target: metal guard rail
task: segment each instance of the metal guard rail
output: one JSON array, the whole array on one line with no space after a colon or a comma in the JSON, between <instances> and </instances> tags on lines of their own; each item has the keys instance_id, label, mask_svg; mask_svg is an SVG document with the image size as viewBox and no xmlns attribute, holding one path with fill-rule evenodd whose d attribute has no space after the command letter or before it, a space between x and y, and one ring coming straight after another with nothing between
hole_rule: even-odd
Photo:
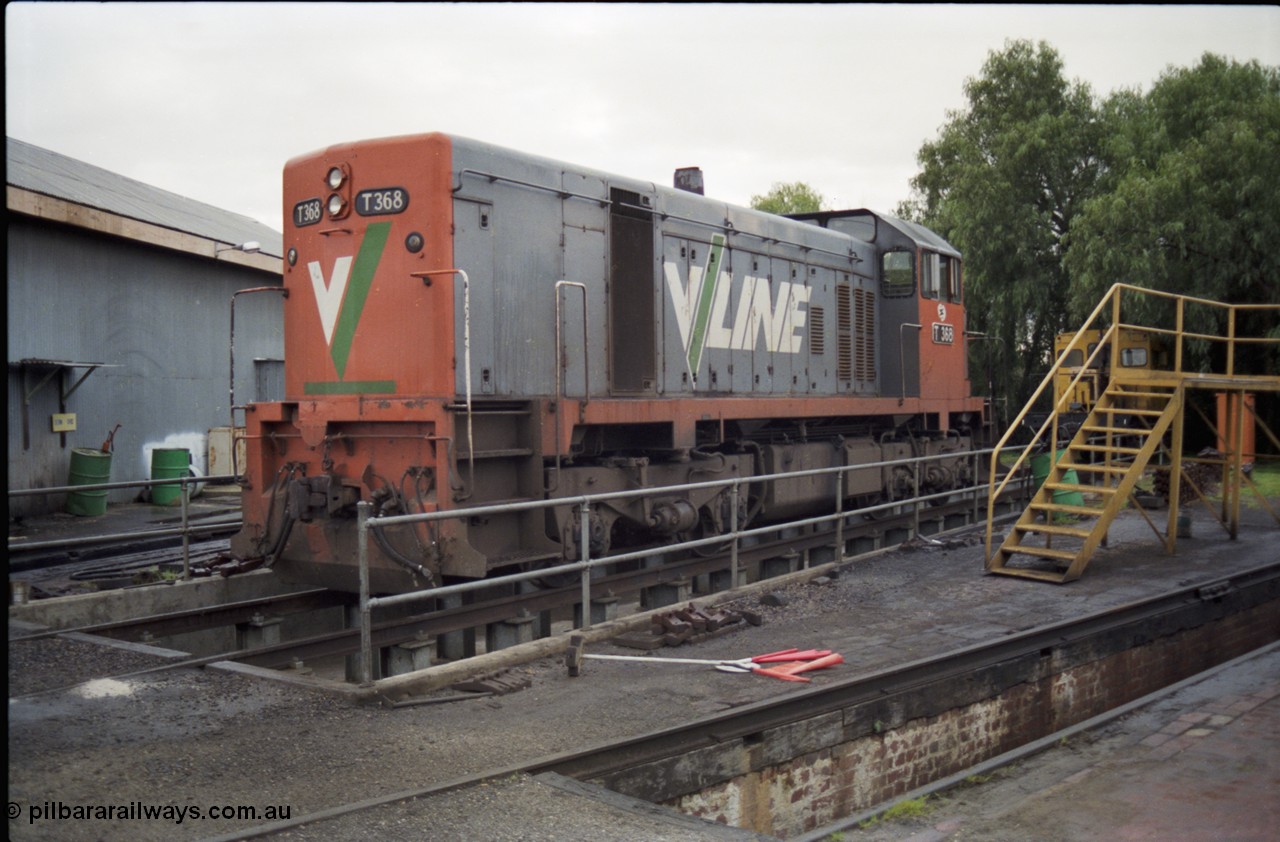
<instances>
[{"instance_id":1,"label":"metal guard rail","mask_svg":"<svg viewBox=\"0 0 1280 842\"><path fill-rule=\"evenodd\" d=\"M8 489L8 497L22 497L129 488L148 488L160 485L180 485L181 526L170 529L147 530L53 541L48 541L25 544L9 539L8 552L27 551L88 544L120 542L140 538L168 537L180 534L182 540L183 580L191 579L190 556L190 539L193 534L224 528L225 524L198 526L192 526L189 521L189 505L191 496L188 492L188 486L224 482L236 482L240 478L231 474L203 477L192 477L188 475L173 478L49 487L32 489Z\"/></svg>"},{"instance_id":2,"label":"metal guard rail","mask_svg":"<svg viewBox=\"0 0 1280 842\"><path fill-rule=\"evenodd\" d=\"M914 503L914 533L919 535L920 503L949 498L954 495L973 495L973 519L979 517L979 492L991 486L976 483L971 486L920 496L920 464L959 456L972 460L972 475L977 478L979 461L992 450L974 450L863 464L768 475L715 480L671 486L467 508L408 515L372 516L372 504L365 500L357 505L360 628L361 632L360 680L363 687L372 685L372 609L419 601L564 573L580 573L583 629L590 627L591 571L598 567L669 552L714 545L730 544L730 590L736 589L740 580L738 558L740 539L789 528L835 522L837 557L843 557L845 518L868 514ZM578 507L580 527L579 540L581 560L547 568L375 598L369 594L369 530L386 526L427 522L502 512L511 512L563 506ZM591 506L600 502L720 487L730 488L730 529L729 533L591 559L589 534ZM738 502L741 486L823 475L837 475L832 513L745 530L737 522ZM849 471L880 469L904 465L912 465L913 497L847 511L843 510L842 475Z\"/></svg>"}]
</instances>

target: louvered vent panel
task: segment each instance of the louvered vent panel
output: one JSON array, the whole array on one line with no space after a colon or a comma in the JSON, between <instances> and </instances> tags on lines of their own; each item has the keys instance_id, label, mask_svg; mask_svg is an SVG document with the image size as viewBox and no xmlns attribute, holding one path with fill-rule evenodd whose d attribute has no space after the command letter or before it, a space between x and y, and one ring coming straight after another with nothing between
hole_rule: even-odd
<instances>
[{"instance_id":1,"label":"louvered vent panel","mask_svg":"<svg viewBox=\"0 0 1280 842\"><path fill-rule=\"evenodd\" d=\"M856 379L860 381L874 382L876 375L875 340L875 294L869 290L859 289L854 291L856 308L854 341L856 350L854 364Z\"/></svg>"},{"instance_id":2,"label":"louvered vent panel","mask_svg":"<svg viewBox=\"0 0 1280 842\"><path fill-rule=\"evenodd\" d=\"M822 356L825 352L825 316L824 309L820 307L811 307L809 313L809 348L812 356Z\"/></svg>"},{"instance_id":3,"label":"louvered vent panel","mask_svg":"<svg viewBox=\"0 0 1280 842\"><path fill-rule=\"evenodd\" d=\"M852 335L853 323L851 288L845 284L837 284L836 289L838 355L837 364L837 378L846 381L853 379L853 339Z\"/></svg>"}]
</instances>

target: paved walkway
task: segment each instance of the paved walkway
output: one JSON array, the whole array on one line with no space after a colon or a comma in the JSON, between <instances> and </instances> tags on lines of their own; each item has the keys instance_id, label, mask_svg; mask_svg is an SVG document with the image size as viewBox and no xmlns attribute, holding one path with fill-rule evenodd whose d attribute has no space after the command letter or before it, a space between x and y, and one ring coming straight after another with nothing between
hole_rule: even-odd
<instances>
[{"instance_id":1,"label":"paved walkway","mask_svg":"<svg viewBox=\"0 0 1280 842\"><path fill-rule=\"evenodd\" d=\"M1083 842L1087 840L1150 840L1263 842L1280 838L1280 646L1273 646L1263 654L1247 657L1111 723L1072 738L1065 743L1001 770L982 781L926 798L919 816L841 830L844 842L912 842L1026 840L1041 842Z\"/></svg>"}]
</instances>

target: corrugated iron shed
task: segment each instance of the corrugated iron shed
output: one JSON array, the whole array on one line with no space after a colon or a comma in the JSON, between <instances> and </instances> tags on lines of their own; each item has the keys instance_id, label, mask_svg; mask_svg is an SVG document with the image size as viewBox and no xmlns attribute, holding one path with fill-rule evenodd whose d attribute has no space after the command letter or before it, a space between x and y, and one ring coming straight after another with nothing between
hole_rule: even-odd
<instances>
[{"instance_id":1,"label":"corrugated iron shed","mask_svg":"<svg viewBox=\"0 0 1280 842\"><path fill-rule=\"evenodd\" d=\"M282 256L282 234L249 217L234 213L178 195L13 138L7 138L7 183L12 186L165 228L233 245L251 241L260 242L262 253L278 258Z\"/></svg>"}]
</instances>

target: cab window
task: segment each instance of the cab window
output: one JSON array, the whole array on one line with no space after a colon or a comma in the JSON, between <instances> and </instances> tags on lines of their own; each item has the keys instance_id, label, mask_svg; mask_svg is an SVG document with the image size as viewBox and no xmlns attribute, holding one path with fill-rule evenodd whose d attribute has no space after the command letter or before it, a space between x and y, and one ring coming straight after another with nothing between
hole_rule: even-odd
<instances>
[{"instance_id":1,"label":"cab window","mask_svg":"<svg viewBox=\"0 0 1280 842\"><path fill-rule=\"evenodd\" d=\"M1143 347L1132 347L1122 349L1121 354L1121 365L1124 367L1146 367L1148 360L1147 348Z\"/></svg>"},{"instance_id":2,"label":"cab window","mask_svg":"<svg viewBox=\"0 0 1280 842\"><path fill-rule=\"evenodd\" d=\"M941 261L940 269L941 271L939 287L945 300L957 303L961 301L961 270L960 261L953 257L944 257Z\"/></svg>"},{"instance_id":3,"label":"cab window","mask_svg":"<svg viewBox=\"0 0 1280 842\"><path fill-rule=\"evenodd\" d=\"M922 260L921 271L921 296L932 299L938 299L939 263L939 256L934 253L925 253Z\"/></svg>"},{"instance_id":4,"label":"cab window","mask_svg":"<svg viewBox=\"0 0 1280 842\"><path fill-rule=\"evenodd\" d=\"M1069 351L1063 365L1070 367L1079 367L1083 365L1084 359L1083 351L1078 348Z\"/></svg>"},{"instance_id":5,"label":"cab window","mask_svg":"<svg viewBox=\"0 0 1280 842\"><path fill-rule=\"evenodd\" d=\"M923 255L921 270L921 296L927 298L959 303L960 299L959 261L953 257L928 252Z\"/></svg>"},{"instance_id":6,"label":"cab window","mask_svg":"<svg viewBox=\"0 0 1280 842\"><path fill-rule=\"evenodd\" d=\"M887 251L882 258L882 273L881 292L887 298L911 296L915 290L915 261L912 251Z\"/></svg>"}]
</instances>

